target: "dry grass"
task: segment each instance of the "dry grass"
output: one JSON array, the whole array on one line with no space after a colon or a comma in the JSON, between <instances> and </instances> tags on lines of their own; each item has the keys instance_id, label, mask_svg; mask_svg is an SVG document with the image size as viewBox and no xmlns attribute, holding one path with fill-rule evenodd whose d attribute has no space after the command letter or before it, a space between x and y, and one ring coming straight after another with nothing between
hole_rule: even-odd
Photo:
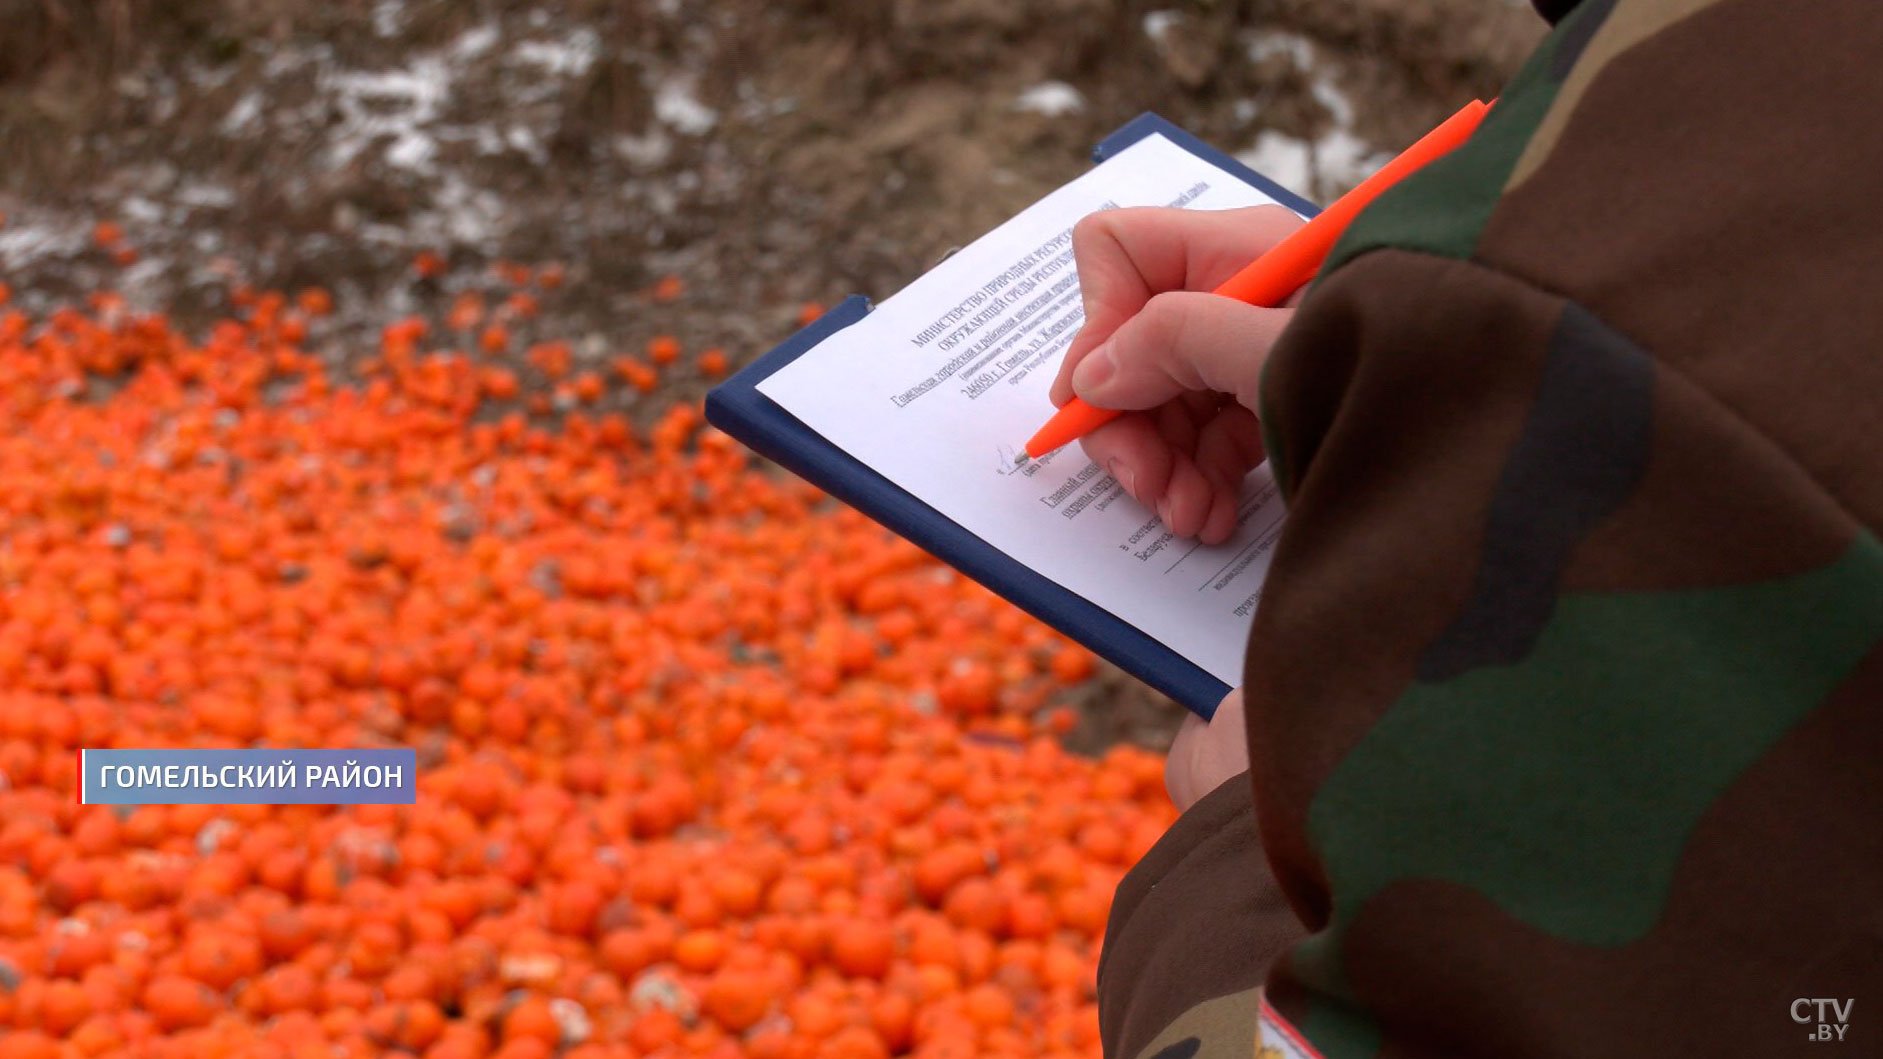
<instances>
[{"instance_id":1,"label":"dry grass","mask_svg":"<svg viewBox=\"0 0 1883 1059\"><path fill-rule=\"evenodd\" d=\"M150 56L183 43L212 57L234 23L232 9L243 0L0 0L0 85L0 150L7 159L4 182L15 188L38 186L70 173L69 165L83 157L86 143L95 133L129 117L112 86Z\"/></svg>"},{"instance_id":2,"label":"dry grass","mask_svg":"<svg viewBox=\"0 0 1883 1059\"><path fill-rule=\"evenodd\" d=\"M64 65L72 65L95 77L107 77L131 65L140 49L156 42L213 38L218 26L230 26L239 8L254 6L238 0L0 0L0 22L9 30L0 40L0 84L18 83Z\"/></svg>"}]
</instances>

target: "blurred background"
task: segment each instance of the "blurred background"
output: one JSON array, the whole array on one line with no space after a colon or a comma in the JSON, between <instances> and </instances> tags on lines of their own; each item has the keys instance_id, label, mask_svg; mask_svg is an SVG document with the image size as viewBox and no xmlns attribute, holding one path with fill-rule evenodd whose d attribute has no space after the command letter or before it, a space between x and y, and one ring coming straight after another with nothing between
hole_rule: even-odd
<instances>
[{"instance_id":1,"label":"blurred background","mask_svg":"<svg viewBox=\"0 0 1883 1059\"><path fill-rule=\"evenodd\" d=\"M1092 143L1141 111L1155 111L1322 203L1472 98L1492 98L1545 28L1526 3L1509 0L715 0L319 0L0 0L0 268L17 308L35 317L106 290L191 329L233 314L244 289L327 292L334 311L309 321L308 348L342 371L372 359L386 323L502 299L521 268L552 269L561 283L540 314L512 315L480 353L517 369L525 407L542 414L566 363L545 365L524 353L540 340L567 342L576 369L602 367L660 335L683 335L688 350L722 349L735 367L796 329L800 318L855 291L882 299L939 259L1085 168ZM1122 708L1107 734L1159 744L1180 714L1108 670L1095 699ZM674 402L697 398L711 379L668 373L654 385L611 388L592 402L645 423Z\"/></svg>"},{"instance_id":2,"label":"blurred background","mask_svg":"<svg viewBox=\"0 0 1883 1059\"><path fill-rule=\"evenodd\" d=\"M570 365L527 357L540 339L566 341L576 368L604 365L662 335L681 335L689 350L723 349L733 367L785 337L806 314L856 291L879 299L1087 165L1091 145L1140 111L1155 110L1316 201L1327 201L1470 98L1493 96L1544 29L1527 4L1500 0L879 0L562 0L0 0L0 267L16 308L34 316L112 290L130 307L197 329L235 312L244 289L327 292L333 311L309 321L308 347L341 372L374 357L381 328L400 318L499 300L519 267L554 270L561 284L543 313L513 314L480 353L515 368L534 413L564 411L544 403ZM1114 715L1101 736L1160 744L1179 713L1110 670L1091 695ZM653 385L613 387L590 402L646 423L667 406L699 396L711 379L669 373Z\"/></svg>"},{"instance_id":3,"label":"blurred background","mask_svg":"<svg viewBox=\"0 0 1883 1059\"><path fill-rule=\"evenodd\" d=\"M105 287L188 322L226 314L231 274L270 289L327 288L340 310L319 338L344 346L360 324L378 325L453 291L413 273L417 254L439 254L459 278L495 261L562 262L570 275L556 327L595 350L637 345L655 325L748 357L787 333L801 304L863 291L879 298L1083 167L1092 143L1140 111L1155 110L1319 201L1339 191L1471 97L1491 97L1543 28L1527 5L1500 0L877 0L562 0L0 0L1 268L28 312ZM679 320L649 320L640 294L665 275L682 276L690 293ZM99 220L118 224L129 252L107 253L92 236Z\"/></svg>"}]
</instances>

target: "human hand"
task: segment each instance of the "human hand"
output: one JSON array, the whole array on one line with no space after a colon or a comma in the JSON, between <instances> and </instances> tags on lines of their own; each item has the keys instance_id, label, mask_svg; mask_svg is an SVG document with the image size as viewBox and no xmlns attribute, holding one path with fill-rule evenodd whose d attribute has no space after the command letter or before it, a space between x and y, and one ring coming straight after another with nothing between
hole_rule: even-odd
<instances>
[{"instance_id":1,"label":"human hand","mask_svg":"<svg viewBox=\"0 0 1883 1059\"><path fill-rule=\"evenodd\" d=\"M1181 813L1225 782L1250 768L1243 695L1239 687L1224 698L1208 723L1193 713L1187 716L1169 749L1166 765L1166 785L1170 796Z\"/></svg>"},{"instance_id":2,"label":"human hand","mask_svg":"<svg viewBox=\"0 0 1883 1059\"><path fill-rule=\"evenodd\" d=\"M1083 440L1084 450L1138 501L1157 511L1170 533L1214 545L1234 531L1240 482L1264 457L1255 414L1260 367L1293 309L1262 308L1208 293L1305 222L1279 205L1224 211L1142 208L1108 210L1083 218L1072 232L1086 318L1072 342L1050 393L1056 407L1077 395L1095 406L1129 410Z\"/></svg>"}]
</instances>

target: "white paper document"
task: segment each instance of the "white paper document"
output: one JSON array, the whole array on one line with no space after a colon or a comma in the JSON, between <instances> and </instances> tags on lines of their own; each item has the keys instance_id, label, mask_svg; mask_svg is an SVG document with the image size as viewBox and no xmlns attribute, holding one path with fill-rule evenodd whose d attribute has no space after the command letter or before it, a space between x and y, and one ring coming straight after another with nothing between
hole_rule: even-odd
<instances>
[{"instance_id":1,"label":"white paper document","mask_svg":"<svg viewBox=\"0 0 1883 1059\"><path fill-rule=\"evenodd\" d=\"M1080 218L1105 208L1139 206L1228 209L1274 202L1249 184L1155 134L1090 170L950 258L759 385L759 390L825 438L994 547L1151 636L1232 687L1240 684L1246 638L1284 510L1266 463L1245 479L1237 532L1222 546L1175 539L1075 444L1017 470L1014 456L1054 410L1047 393L1067 347L1084 320L1069 231Z\"/></svg>"}]
</instances>

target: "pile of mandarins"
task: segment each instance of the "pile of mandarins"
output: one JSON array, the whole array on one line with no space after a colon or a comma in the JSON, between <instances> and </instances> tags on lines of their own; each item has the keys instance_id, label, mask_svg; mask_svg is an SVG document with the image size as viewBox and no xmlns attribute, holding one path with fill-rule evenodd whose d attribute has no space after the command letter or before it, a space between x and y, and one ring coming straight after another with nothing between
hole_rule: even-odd
<instances>
[{"instance_id":1,"label":"pile of mandarins","mask_svg":"<svg viewBox=\"0 0 1883 1059\"><path fill-rule=\"evenodd\" d=\"M664 374L724 372L723 353L688 358L665 336L604 372L574 374L554 342L530 349L530 362L568 388L561 419L517 410L518 376L493 357L508 342L471 307L436 329L417 319L393 323L360 383L344 383L300 344L329 297L243 294L241 312L197 341L106 296L40 321L6 309L0 286L0 973L0 1059L109 1055L587 1059L683 1056L850 1059L1097 1055L1093 973L1114 885L1173 819L1156 754L1121 748L1094 762L1060 749L1061 690L1090 676L1091 658L1056 634L804 484L764 469L682 403L648 429L582 409L610 386L654 390ZM78 806L73 795L78 747L416 746L416 806ZM441 351L452 329L477 328L462 352Z\"/></svg>"}]
</instances>

